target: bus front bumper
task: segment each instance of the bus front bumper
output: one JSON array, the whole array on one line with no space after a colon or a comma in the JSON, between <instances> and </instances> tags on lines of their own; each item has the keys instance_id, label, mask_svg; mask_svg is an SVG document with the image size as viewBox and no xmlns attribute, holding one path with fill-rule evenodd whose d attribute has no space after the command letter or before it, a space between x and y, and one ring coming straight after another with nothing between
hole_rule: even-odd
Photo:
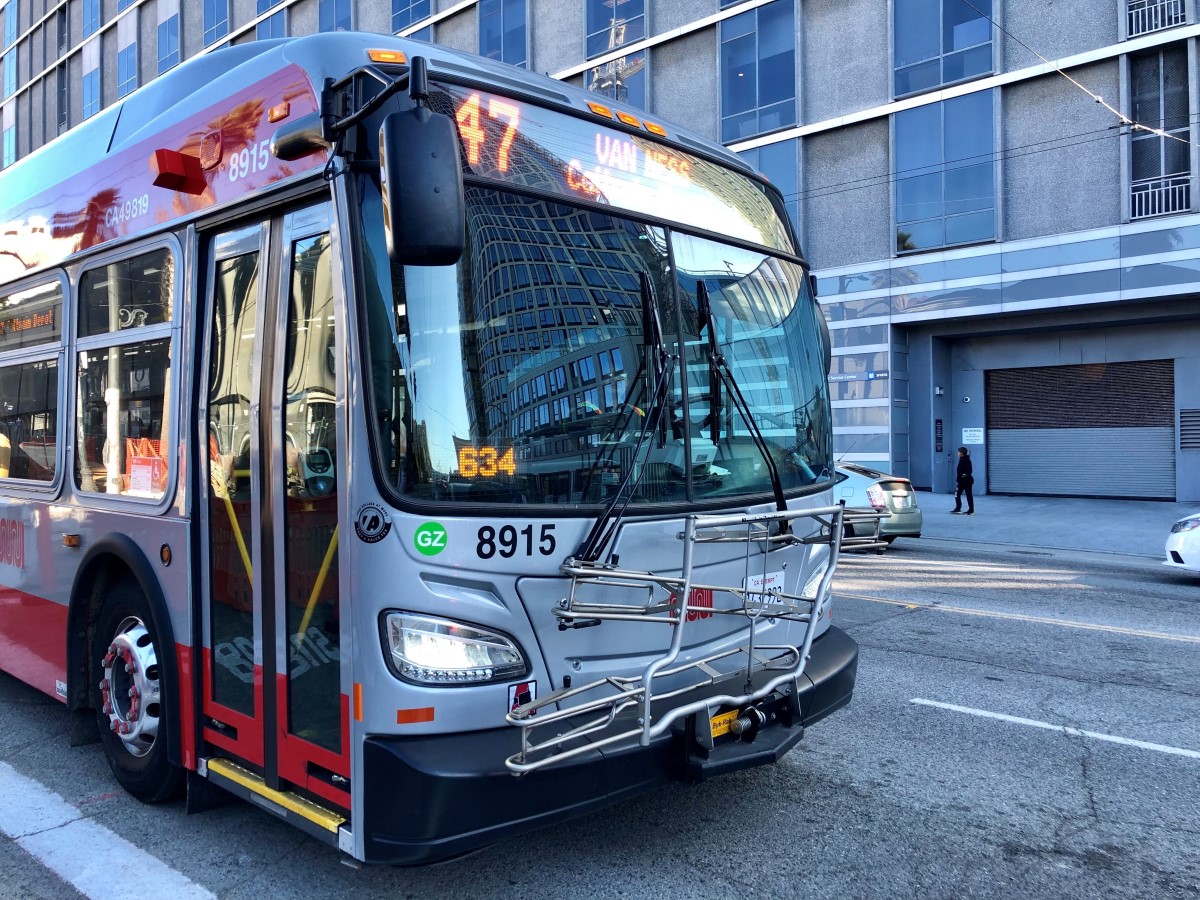
<instances>
[{"instance_id":1,"label":"bus front bumper","mask_svg":"<svg viewBox=\"0 0 1200 900\"><path fill-rule=\"evenodd\" d=\"M451 858L506 838L574 818L637 795L671 779L700 780L709 775L775 762L798 742L804 729L850 702L855 682L859 648L841 629L831 628L814 642L799 694L802 727L773 726L760 732L753 744L733 744L699 762L680 733L667 733L647 747L636 746L594 751L518 777L505 768L504 760L519 750L520 735L516 728L418 737L372 736L364 742L363 758L365 862L413 866Z\"/></svg>"}]
</instances>

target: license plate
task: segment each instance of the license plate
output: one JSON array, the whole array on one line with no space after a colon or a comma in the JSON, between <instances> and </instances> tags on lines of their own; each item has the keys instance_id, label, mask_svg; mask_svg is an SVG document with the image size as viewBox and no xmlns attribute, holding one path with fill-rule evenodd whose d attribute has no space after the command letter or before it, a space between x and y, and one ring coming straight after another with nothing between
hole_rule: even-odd
<instances>
[{"instance_id":1,"label":"license plate","mask_svg":"<svg viewBox=\"0 0 1200 900\"><path fill-rule=\"evenodd\" d=\"M893 505L898 509L905 509L910 508L912 504L912 500L911 496L905 495L893 495Z\"/></svg>"},{"instance_id":2,"label":"license plate","mask_svg":"<svg viewBox=\"0 0 1200 900\"><path fill-rule=\"evenodd\" d=\"M710 722L712 737L715 739L730 733L733 722L737 719L738 715L737 709L729 712L719 714L711 717Z\"/></svg>"}]
</instances>

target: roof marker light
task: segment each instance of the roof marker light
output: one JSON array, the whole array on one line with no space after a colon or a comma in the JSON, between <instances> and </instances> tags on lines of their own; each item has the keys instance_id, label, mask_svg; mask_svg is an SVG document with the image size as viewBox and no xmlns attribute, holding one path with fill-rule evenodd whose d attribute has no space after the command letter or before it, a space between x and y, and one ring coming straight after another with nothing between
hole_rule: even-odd
<instances>
[{"instance_id":1,"label":"roof marker light","mask_svg":"<svg viewBox=\"0 0 1200 900\"><path fill-rule=\"evenodd\" d=\"M599 103L593 102L588 102L588 106L594 114L613 119L614 115L611 109Z\"/></svg>"},{"instance_id":2,"label":"roof marker light","mask_svg":"<svg viewBox=\"0 0 1200 900\"><path fill-rule=\"evenodd\" d=\"M643 123L645 129L651 133L661 137L667 137L667 133L664 128L656 124L647 121Z\"/></svg>"},{"instance_id":3,"label":"roof marker light","mask_svg":"<svg viewBox=\"0 0 1200 900\"><path fill-rule=\"evenodd\" d=\"M617 116L620 121L625 124L636 128L641 126L641 121L636 117L630 114L623 112L617 112Z\"/></svg>"},{"instance_id":4,"label":"roof marker light","mask_svg":"<svg viewBox=\"0 0 1200 900\"><path fill-rule=\"evenodd\" d=\"M395 50L372 49L368 51L368 58L373 62L377 63L406 64L408 61L405 53Z\"/></svg>"},{"instance_id":5,"label":"roof marker light","mask_svg":"<svg viewBox=\"0 0 1200 900\"><path fill-rule=\"evenodd\" d=\"M290 104L287 100L282 102L270 108L268 112L268 122L274 123L287 118L290 114Z\"/></svg>"}]
</instances>

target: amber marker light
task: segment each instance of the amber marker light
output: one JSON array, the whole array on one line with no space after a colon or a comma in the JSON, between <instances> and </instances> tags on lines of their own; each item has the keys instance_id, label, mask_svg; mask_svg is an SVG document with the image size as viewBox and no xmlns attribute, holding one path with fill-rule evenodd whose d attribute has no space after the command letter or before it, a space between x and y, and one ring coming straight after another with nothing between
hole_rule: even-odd
<instances>
[{"instance_id":1,"label":"amber marker light","mask_svg":"<svg viewBox=\"0 0 1200 900\"><path fill-rule=\"evenodd\" d=\"M171 564L173 556L172 551L169 545L164 543L160 548L160 560L164 567L169 567Z\"/></svg>"},{"instance_id":2,"label":"amber marker light","mask_svg":"<svg viewBox=\"0 0 1200 900\"><path fill-rule=\"evenodd\" d=\"M81 539L79 534L63 534L63 546L69 548L79 548L81 544Z\"/></svg>"},{"instance_id":3,"label":"amber marker light","mask_svg":"<svg viewBox=\"0 0 1200 900\"><path fill-rule=\"evenodd\" d=\"M594 102L588 102L588 106L594 114L612 119L614 115L611 109L601 104Z\"/></svg>"},{"instance_id":4,"label":"amber marker light","mask_svg":"<svg viewBox=\"0 0 1200 900\"><path fill-rule=\"evenodd\" d=\"M353 684L353 713L355 721L360 722L363 720L363 711L362 684L357 682Z\"/></svg>"},{"instance_id":5,"label":"amber marker light","mask_svg":"<svg viewBox=\"0 0 1200 900\"><path fill-rule=\"evenodd\" d=\"M658 125L647 121L643 123L644 128L649 132L660 137L667 137L667 133L665 129Z\"/></svg>"},{"instance_id":6,"label":"amber marker light","mask_svg":"<svg viewBox=\"0 0 1200 900\"><path fill-rule=\"evenodd\" d=\"M287 118L290 114L290 102L284 101L270 108L268 112L268 122L275 123Z\"/></svg>"},{"instance_id":7,"label":"amber marker light","mask_svg":"<svg viewBox=\"0 0 1200 900\"><path fill-rule=\"evenodd\" d=\"M618 119L625 124L637 128L641 126L641 121L636 117L630 114L623 112L618 112L617 115Z\"/></svg>"},{"instance_id":8,"label":"amber marker light","mask_svg":"<svg viewBox=\"0 0 1200 900\"><path fill-rule=\"evenodd\" d=\"M368 57L371 61L376 63L399 64L407 64L407 59L406 54L400 51L376 49L368 51Z\"/></svg>"}]
</instances>

